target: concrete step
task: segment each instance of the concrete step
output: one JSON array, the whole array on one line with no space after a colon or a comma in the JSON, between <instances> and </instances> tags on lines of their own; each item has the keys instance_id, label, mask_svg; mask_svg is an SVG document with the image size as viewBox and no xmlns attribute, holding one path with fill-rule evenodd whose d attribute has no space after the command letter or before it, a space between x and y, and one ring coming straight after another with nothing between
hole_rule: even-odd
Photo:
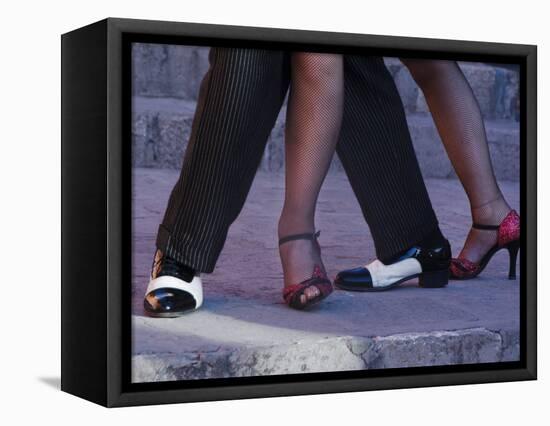
<instances>
[{"instance_id":1,"label":"concrete step","mask_svg":"<svg viewBox=\"0 0 550 426\"><path fill-rule=\"evenodd\" d=\"M170 168L177 169L181 167L184 151L189 137L196 102L172 98L134 97L133 108L133 165L137 167ZM408 123L418 159L425 177L450 178L456 177L429 113L416 112L407 114ZM499 120L486 120L486 129L495 173L498 179L518 181L519 177L519 124L513 120L497 119ZM284 147L283 143L285 107L282 108L268 142L261 165L261 170L275 172L284 171ZM333 172L342 171L342 166L336 157L331 166Z\"/></svg>"},{"instance_id":2,"label":"concrete step","mask_svg":"<svg viewBox=\"0 0 550 426\"><path fill-rule=\"evenodd\" d=\"M489 363L519 360L519 333L515 331L493 331L482 328L422 333L406 333L387 336L362 337L352 336L329 336L313 333L293 333L289 329L281 342L262 342L261 336L282 334L280 329L236 320L230 317L214 315L204 312L197 312L185 318L185 322L176 320L166 321L141 317L133 317L133 328L135 333L152 347L152 341L157 351L139 349L132 357L132 383L167 381L311 373L334 372L379 369ZM226 333L230 330L242 330L242 333L232 333L224 339L212 342L212 334ZM251 333L258 338L257 344L251 344L243 333ZM205 330L205 335L197 337L197 329ZM191 342L195 346L187 351L181 347L189 346Z\"/></svg>"},{"instance_id":3,"label":"concrete step","mask_svg":"<svg viewBox=\"0 0 550 426\"><path fill-rule=\"evenodd\" d=\"M284 174L258 172L241 214L232 226L214 273L203 275L205 302L201 310L176 319L152 319L144 316L143 300L155 246L155 235L171 190L178 177L177 170L134 169L133 203L132 325L132 377L135 382L317 372L514 361L519 359L519 310L520 280L507 280L508 256L503 252L497 254L478 279L470 281L451 281L447 287L439 289L423 289L413 280L392 291L372 293L336 291L317 308L305 313L289 309L282 301L283 277L278 253L277 225L284 198ZM341 172L328 176L319 196L315 225L323 231L319 240L328 274L332 279L340 270L367 263L375 257L371 236L347 179ZM443 233L450 242L454 254L458 253L471 224L468 201L458 181L449 179L427 179L426 184ZM519 186L517 182L501 182L502 191L513 208L519 207Z\"/></svg>"}]
</instances>

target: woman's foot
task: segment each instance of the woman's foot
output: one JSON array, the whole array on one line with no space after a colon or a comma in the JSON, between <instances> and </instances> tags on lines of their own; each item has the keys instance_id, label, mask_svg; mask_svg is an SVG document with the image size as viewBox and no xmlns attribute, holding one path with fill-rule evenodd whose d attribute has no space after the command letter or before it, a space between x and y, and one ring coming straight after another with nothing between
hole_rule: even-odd
<instances>
[{"instance_id":1,"label":"woman's foot","mask_svg":"<svg viewBox=\"0 0 550 426\"><path fill-rule=\"evenodd\" d=\"M319 233L303 233L283 236L279 242L279 248L281 260L283 266L284 282L283 298L290 307L297 309L304 309L315 305L328 296L332 291L332 285L326 274L321 258L320 248L317 239Z\"/></svg>"},{"instance_id":2,"label":"woman's foot","mask_svg":"<svg viewBox=\"0 0 550 426\"><path fill-rule=\"evenodd\" d=\"M479 229L472 227L469 232L463 247L457 258L466 259L474 263L479 263L489 250L497 244L498 237L498 226L512 210L501 195L496 199L478 207L472 208L472 221L477 224L496 225L497 229Z\"/></svg>"},{"instance_id":3,"label":"woman's foot","mask_svg":"<svg viewBox=\"0 0 550 426\"><path fill-rule=\"evenodd\" d=\"M477 264L489 250L497 243L498 235L498 230L496 229L490 230L478 229L471 227L463 247L457 258L466 259Z\"/></svg>"},{"instance_id":4,"label":"woman's foot","mask_svg":"<svg viewBox=\"0 0 550 426\"><path fill-rule=\"evenodd\" d=\"M481 232L491 236L485 237L484 243L487 244L492 240L492 245L487 248L484 252L480 251L481 244L476 244L475 250L471 250L467 253L478 255L475 259L463 254L467 251L464 248L458 258L452 259L450 269L450 276L454 279L470 279L475 277L481 273L496 252L502 249L507 249L510 257L509 272L509 279L516 279L516 263L520 242L520 220L519 216L515 210L511 210L498 225L474 223L469 236L472 235L472 231Z\"/></svg>"}]
</instances>

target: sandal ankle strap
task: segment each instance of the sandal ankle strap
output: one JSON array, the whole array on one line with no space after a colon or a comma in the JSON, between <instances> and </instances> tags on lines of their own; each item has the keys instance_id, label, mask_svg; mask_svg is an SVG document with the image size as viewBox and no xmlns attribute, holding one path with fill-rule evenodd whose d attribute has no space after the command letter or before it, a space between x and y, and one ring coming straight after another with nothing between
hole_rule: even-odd
<instances>
[{"instance_id":1,"label":"sandal ankle strap","mask_svg":"<svg viewBox=\"0 0 550 426\"><path fill-rule=\"evenodd\" d=\"M491 225L479 224L473 223L472 226L472 228L480 230L498 230L500 226L501 225Z\"/></svg>"},{"instance_id":2,"label":"sandal ankle strap","mask_svg":"<svg viewBox=\"0 0 550 426\"><path fill-rule=\"evenodd\" d=\"M319 231L312 233L308 233L296 234L283 237L279 239L279 246L287 242L297 240L315 240L319 237L320 233L320 231Z\"/></svg>"}]
</instances>

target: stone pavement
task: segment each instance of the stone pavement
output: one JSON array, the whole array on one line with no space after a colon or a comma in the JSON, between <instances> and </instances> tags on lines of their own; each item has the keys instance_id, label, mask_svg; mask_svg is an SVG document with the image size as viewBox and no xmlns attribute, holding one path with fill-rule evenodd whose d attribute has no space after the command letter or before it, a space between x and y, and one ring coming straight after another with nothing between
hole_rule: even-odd
<instances>
[{"instance_id":1,"label":"stone pavement","mask_svg":"<svg viewBox=\"0 0 550 426\"><path fill-rule=\"evenodd\" d=\"M281 302L282 274L277 249L276 226L283 196L283 175L259 172L242 213L232 227L215 272L204 277L205 304L201 310L175 319L154 319L143 316L142 301L154 249L155 233L171 188L177 178L176 170L134 169L133 252L133 381L142 382L206 378L297 373L507 361L519 359L519 281L507 281L507 253L501 251L477 280L462 282L452 281L445 289L420 289L414 280L392 291L375 293L353 293L337 291L316 309L309 312L292 311ZM317 220L324 260L331 277L342 269L367 263L375 256L371 239L355 198L343 173L330 173L320 195ZM428 179L427 185L443 231L449 239L455 253L459 250L470 224L467 201L458 181L451 179ZM503 191L514 208L519 205L519 188L517 182L501 182Z\"/></svg>"}]
</instances>

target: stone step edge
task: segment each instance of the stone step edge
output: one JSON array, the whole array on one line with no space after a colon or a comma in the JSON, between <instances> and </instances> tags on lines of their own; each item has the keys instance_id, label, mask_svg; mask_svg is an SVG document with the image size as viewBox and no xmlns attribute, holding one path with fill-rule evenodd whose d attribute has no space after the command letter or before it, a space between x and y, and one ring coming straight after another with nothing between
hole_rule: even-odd
<instances>
[{"instance_id":1,"label":"stone step edge","mask_svg":"<svg viewBox=\"0 0 550 426\"><path fill-rule=\"evenodd\" d=\"M519 330L492 330L485 328L467 329L398 334L380 337L360 337L352 336L330 337L317 341L295 342L285 345L249 347L219 347L216 351L149 354L136 354L132 356L132 382L150 382L248 376L289 374L428 366L503 362L519 360Z\"/></svg>"},{"instance_id":2,"label":"stone step edge","mask_svg":"<svg viewBox=\"0 0 550 426\"><path fill-rule=\"evenodd\" d=\"M138 97L135 103L134 116L161 114L173 115L175 121L186 120L192 119L196 108L196 102L192 101L175 98L164 98ZM519 133L519 122L512 119L484 119L485 125L489 128ZM433 127L434 124L430 113L416 112L406 114L407 120L410 126L420 126ZM276 125L280 125L285 113L287 107L283 107L278 117Z\"/></svg>"}]
</instances>

